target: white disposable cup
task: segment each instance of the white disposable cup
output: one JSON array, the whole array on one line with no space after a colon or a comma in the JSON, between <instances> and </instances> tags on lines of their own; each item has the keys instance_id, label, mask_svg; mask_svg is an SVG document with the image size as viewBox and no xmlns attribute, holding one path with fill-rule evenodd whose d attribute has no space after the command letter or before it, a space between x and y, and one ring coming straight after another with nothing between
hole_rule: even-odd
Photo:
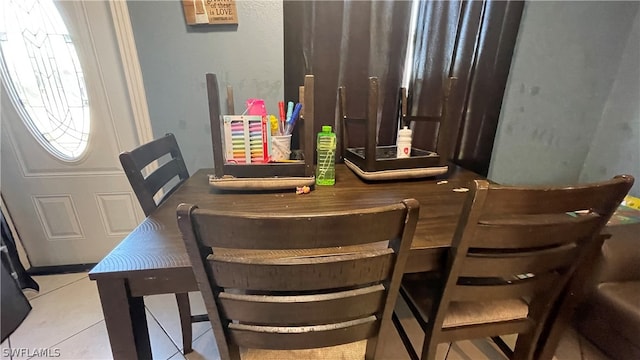
<instances>
[{"instance_id":1,"label":"white disposable cup","mask_svg":"<svg viewBox=\"0 0 640 360\"><path fill-rule=\"evenodd\" d=\"M272 150L271 159L273 161L289 160L291 152L290 150L291 144L291 134L287 135L271 136L272 145L271 150Z\"/></svg>"}]
</instances>

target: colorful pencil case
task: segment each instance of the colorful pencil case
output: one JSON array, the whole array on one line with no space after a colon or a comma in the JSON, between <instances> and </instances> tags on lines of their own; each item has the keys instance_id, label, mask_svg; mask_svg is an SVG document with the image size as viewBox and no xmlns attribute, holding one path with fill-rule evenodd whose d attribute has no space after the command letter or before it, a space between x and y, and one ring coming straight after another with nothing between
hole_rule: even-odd
<instances>
[{"instance_id":1,"label":"colorful pencil case","mask_svg":"<svg viewBox=\"0 0 640 360\"><path fill-rule=\"evenodd\" d=\"M271 141L270 127L266 117L254 115L223 115L223 131L225 151L225 162L233 164L248 164L265 163L269 162Z\"/></svg>"}]
</instances>

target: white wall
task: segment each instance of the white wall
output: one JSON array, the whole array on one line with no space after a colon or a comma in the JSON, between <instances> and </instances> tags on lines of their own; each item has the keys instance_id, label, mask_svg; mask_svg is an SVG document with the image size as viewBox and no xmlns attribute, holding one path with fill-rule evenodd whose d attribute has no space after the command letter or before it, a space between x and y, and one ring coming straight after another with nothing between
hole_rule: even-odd
<instances>
[{"instance_id":1,"label":"white wall","mask_svg":"<svg viewBox=\"0 0 640 360\"><path fill-rule=\"evenodd\" d=\"M526 3L501 113L489 174L489 178L502 183L555 184L604 179L622 171L638 175L638 83L630 72L638 71L637 48L638 2L544 2L532 1ZM143 74L154 136L161 136L168 131L176 134L190 172L213 165L204 73L217 72L222 88L228 83L235 87L236 109L241 109L244 98L265 97L269 111L283 95L283 18L282 1L238 0L239 26L186 26L180 1L128 1L128 3Z\"/></svg>"},{"instance_id":2,"label":"white wall","mask_svg":"<svg viewBox=\"0 0 640 360\"><path fill-rule=\"evenodd\" d=\"M614 81L619 73L620 60L627 44L631 27L638 11L638 2L543 2L531 1L526 3L500 117L488 178L506 184L565 184L579 181L581 172L600 122L606 104L613 101L610 94Z\"/></svg>"},{"instance_id":3,"label":"white wall","mask_svg":"<svg viewBox=\"0 0 640 360\"><path fill-rule=\"evenodd\" d=\"M265 98L268 111L276 112L277 101L284 97L283 68L283 5L281 0L236 0L239 25L220 25L186 26L181 0L163 1L139 1L127 1L141 66L154 136L159 137L170 131L175 134L190 174L200 168L213 166L213 160L205 77L206 72L217 73L222 92L228 83L234 87L235 109L242 111L246 99L252 97ZM223 97L221 107L226 108Z\"/></svg>"},{"instance_id":4,"label":"white wall","mask_svg":"<svg viewBox=\"0 0 640 360\"><path fill-rule=\"evenodd\" d=\"M620 65L611 91L605 104L603 113L580 175L580 181L586 182L607 179L622 173L630 174L636 176L636 182L631 191L632 195L640 197L640 13L637 12L634 23L622 55Z\"/></svg>"}]
</instances>

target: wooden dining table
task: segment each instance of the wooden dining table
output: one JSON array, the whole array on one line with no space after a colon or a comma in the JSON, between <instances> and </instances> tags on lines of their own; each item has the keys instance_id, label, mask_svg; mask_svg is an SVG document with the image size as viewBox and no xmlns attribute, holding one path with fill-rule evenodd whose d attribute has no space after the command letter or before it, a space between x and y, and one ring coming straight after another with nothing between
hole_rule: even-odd
<instances>
[{"instance_id":1,"label":"wooden dining table","mask_svg":"<svg viewBox=\"0 0 640 360\"><path fill-rule=\"evenodd\" d=\"M110 341L113 357L117 359L151 359L151 349L145 313L143 296L172 293L184 293L199 290L176 221L176 207L181 203L197 204L201 208L221 210L227 212L254 212L258 214L296 214L300 215L345 210L363 209L381 205L396 203L405 198L416 198L420 203L420 214L407 265L405 272L431 271L441 269L455 230L470 183L482 176L451 164L448 173L436 177L395 181L365 182L340 163L336 168L336 184L332 186L317 186L309 194L297 195L294 190L280 191L224 191L213 189L208 183L208 175L213 173L213 169L200 169L184 183L114 249L91 270L89 278L96 281Z\"/></svg>"}]
</instances>

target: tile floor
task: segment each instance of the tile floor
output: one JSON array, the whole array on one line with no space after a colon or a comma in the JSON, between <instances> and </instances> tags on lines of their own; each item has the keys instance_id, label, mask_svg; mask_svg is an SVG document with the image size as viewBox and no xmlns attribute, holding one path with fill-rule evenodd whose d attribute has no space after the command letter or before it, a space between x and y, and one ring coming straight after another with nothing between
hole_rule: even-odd
<instances>
[{"instance_id":1,"label":"tile floor","mask_svg":"<svg viewBox=\"0 0 640 360\"><path fill-rule=\"evenodd\" d=\"M0 347L0 359L24 359L33 354L34 349L50 349L48 355L57 359L111 359L111 353L106 329L95 282L89 280L86 273L36 276L35 278L41 288L39 293L27 292L33 309L21 325ZM219 359L215 342L209 323L199 323L194 326L194 351L185 357L181 354L182 342L174 295L159 295L145 298L149 331L154 359L188 360ZM438 349L438 359L459 360L506 359L490 341L482 340L456 342L451 345L441 344ZM571 329L565 335L556 353L556 360L606 360L607 358L590 343ZM383 359L408 359L396 331L391 327L383 330L382 338L385 344ZM414 339L418 344L420 331L416 322L408 317L401 315L402 320L409 329L409 333L416 335ZM204 305L198 293L191 293L191 297L193 313L205 313ZM31 354L19 353L23 349L28 349ZM407 311L400 305L399 313Z\"/></svg>"}]
</instances>

